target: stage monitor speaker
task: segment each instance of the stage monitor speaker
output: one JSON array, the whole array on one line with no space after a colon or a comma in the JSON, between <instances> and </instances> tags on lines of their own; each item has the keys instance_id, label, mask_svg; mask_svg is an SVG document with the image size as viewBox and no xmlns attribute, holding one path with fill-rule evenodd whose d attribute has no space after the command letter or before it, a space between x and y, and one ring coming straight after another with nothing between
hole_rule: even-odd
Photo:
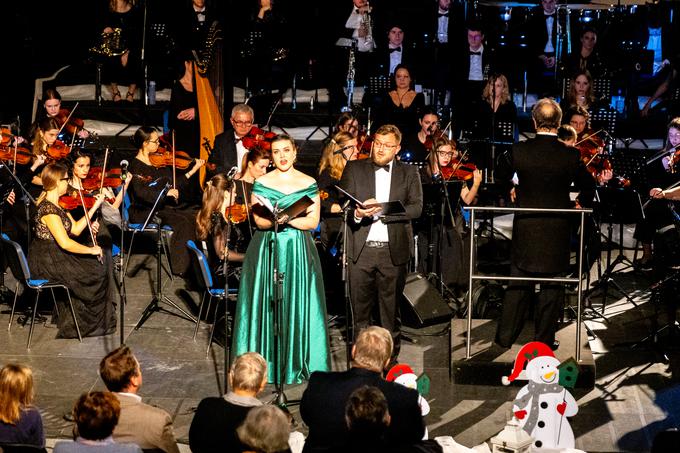
<instances>
[{"instance_id":1,"label":"stage monitor speaker","mask_svg":"<svg viewBox=\"0 0 680 453\"><path fill-rule=\"evenodd\" d=\"M444 322L451 319L454 313L438 291L428 280L422 273L412 273L407 275L401 312L403 324L408 327L417 328L425 327Z\"/></svg>"}]
</instances>

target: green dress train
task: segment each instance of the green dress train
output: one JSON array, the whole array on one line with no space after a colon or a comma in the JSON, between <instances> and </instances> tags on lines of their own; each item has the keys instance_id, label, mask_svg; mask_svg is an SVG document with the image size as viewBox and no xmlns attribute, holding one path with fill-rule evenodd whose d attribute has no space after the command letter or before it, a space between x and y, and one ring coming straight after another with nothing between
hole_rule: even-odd
<instances>
[{"instance_id":1,"label":"green dress train","mask_svg":"<svg viewBox=\"0 0 680 453\"><path fill-rule=\"evenodd\" d=\"M279 228L277 236L278 271L283 274L281 297L281 334L280 338L281 356L285 363L284 372L285 383L292 384L307 380L313 371L328 371L330 367L329 343L324 289L319 256L310 232L283 225ZM268 382L274 382L275 358L273 295L273 258L270 252L270 244L275 239L273 230L257 230L248 247L242 269L234 326L233 355L237 356L246 352L259 352L268 361ZM316 183L290 194L285 194L256 182L253 187L253 193L270 200L272 204L284 209L305 195L311 198L317 195L318 189Z\"/></svg>"}]
</instances>

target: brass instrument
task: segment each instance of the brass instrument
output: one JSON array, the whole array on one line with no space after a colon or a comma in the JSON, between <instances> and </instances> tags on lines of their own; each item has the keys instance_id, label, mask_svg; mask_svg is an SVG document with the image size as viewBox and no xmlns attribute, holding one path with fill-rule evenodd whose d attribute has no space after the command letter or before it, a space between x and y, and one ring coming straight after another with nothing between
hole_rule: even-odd
<instances>
[{"instance_id":1,"label":"brass instrument","mask_svg":"<svg viewBox=\"0 0 680 453\"><path fill-rule=\"evenodd\" d=\"M99 43L89 49L89 52L97 56L110 57L116 57L125 54L128 50L125 42L121 37L122 28L114 28L112 32L101 32Z\"/></svg>"}]
</instances>

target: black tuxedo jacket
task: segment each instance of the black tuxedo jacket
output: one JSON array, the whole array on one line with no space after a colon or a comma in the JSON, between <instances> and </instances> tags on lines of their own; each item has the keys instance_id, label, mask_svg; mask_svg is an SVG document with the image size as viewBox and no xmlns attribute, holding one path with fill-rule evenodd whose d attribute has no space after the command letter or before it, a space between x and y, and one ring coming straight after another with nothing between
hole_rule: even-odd
<instances>
[{"instance_id":1,"label":"black tuxedo jacket","mask_svg":"<svg viewBox=\"0 0 680 453\"><path fill-rule=\"evenodd\" d=\"M406 214L387 216L382 221L386 223L388 227L389 246L392 263L396 266L406 264L413 254L413 234L411 220L417 219L421 215L423 201L421 184L417 167L402 163L395 159L392 165L392 171L389 201L400 200L405 206ZM375 176L375 168L370 158L348 162L345 168L339 186L361 201L376 197ZM363 218L358 224L354 220L354 215L349 215L349 239L347 243L348 255L356 264L364 248L370 227L373 219Z\"/></svg>"},{"instance_id":2,"label":"black tuxedo jacket","mask_svg":"<svg viewBox=\"0 0 680 453\"><path fill-rule=\"evenodd\" d=\"M544 50L548 39L548 35L546 25L546 17L542 7L538 6L533 12L533 14L527 22L527 31L528 45L531 57L537 57L545 53ZM557 44L557 14L554 14L555 19L553 23L552 34L552 39L553 47L556 48Z\"/></svg>"},{"instance_id":3,"label":"black tuxedo jacket","mask_svg":"<svg viewBox=\"0 0 680 453\"><path fill-rule=\"evenodd\" d=\"M458 48L454 53L453 58L453 75L455 86L462 88L468 80L470 68L470 62L469 45L467 45ZM495 70L495 51L485 43L482 55L482 70L485 81Z\"/></svg>"},{"instance_id":4,"label":"black tuxedo jacket","mask_svg":"<svg viewBox=\"0 0 680 453\"><path fill-rule=\"evenodd\" d=\"M386 44L383 44L374 51L374 67L373 76L390 76L389 72L390 68L390 50ZM417 81L419 76L418 71L418 61L416 51L410 48L408 48L406 43L402 43L402 57L401 64L405 65L409 70L412 80Z\"/></svg>"},{"instance_id":5,"label":"black tuxedo jacket","mask_svg":"<svg viewBox=\"0 0 680 453\"><path fill-rule=\"evenodd\" d=\"M391 419L391 423L385 437L392 445L400 445L418 442L424 436L424 424L418 400L418 392L393 382L386 382L379 373L361 368L353 368L344 372L313 372L301 401L300 412L303 420L309 428L309 434L305 442L303 452L328 452L335 446L346 442L348 432L345 420L345 406L351 392L365 385L374 386L381 390L386 398Z\"/></svg>"},{"instance_id":6,"label":"black tuxedo jacket","mask_svg":"<svg viewBox=\"0 0 680 453\"><path fill-rule=\"evenodd\" d=\"M465 15L462 3L455 2L451 2L448 14L448 45L454 48L461 42L466 42ZM437 2L432 2L428 12L427 19L428 27L431 37L436 40L438 33L439 6Z\"/></svg>"},{"instance_id":7,"label":"black tuxedo jacket","mask_svg":"<svg viewBox=\"0 0 680 453\"><path fill-rule=\"evenodd\" d=\"M537 135L536 137L514 145L509 161L509 168L501 168L500 177L510 179L513 172L517 172L519 183L517 190L518 207L551 208L571 208L570 194L572 182L580 193L579 198L583 206L588 206L594 197L594 180L585 167L576 148L566 146L553 135ZM570 254L571 222L578 220L575 214L554 215L528 214L515 214L513 225L512 250L512 261L518 268L527 272L550 273L559 273L568 269Z\"/></svg>"},{"instance_id":8,"label":"black tuxedo jacket","mask_svg":"<svg viewBox=\"0 0 680 453\"><path fill-rule=\"evenodd\" d=\"M216 166L215 170L208 172L210 177L218 173L226 173L233 167L237 166L237 160L236 141L233 129L230 128L216 136L213 150L208 160L209 163L214 163Z\"/></svg>"}]
</instances>

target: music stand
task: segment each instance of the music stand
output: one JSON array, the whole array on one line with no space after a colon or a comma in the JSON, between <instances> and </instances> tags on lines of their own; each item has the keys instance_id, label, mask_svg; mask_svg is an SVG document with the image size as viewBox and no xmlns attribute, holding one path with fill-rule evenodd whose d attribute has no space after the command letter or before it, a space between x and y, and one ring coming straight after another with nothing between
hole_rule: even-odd
<instances>
[{"instance_id":1,"label":"music stand","mask_svg":"<svg viewBox=\"0 0 680 453\"><path fill-rule=\"evenodd\" d=\"M607 108L599 108L601 109L590 111L590 127L595 130L604 129L611 137L615 137L616 126L618 117L618 113L615 109Z\"/></svg>"},{"instance_id":2,"label":"music stand","mask_svg":"<svg viewBox=\"0 0 680 453\"><path fill-rule=\"evenodd\" d=\"M584 297L589 300L591 294L596 290L602 288L602 305L601 314L604 314L608 294L608 290L610 285L626 298L634 307L639 306L634 300L620 285L613 277L615 273L632 267L633 263L625 255L623 251L623 225L638 222L644 218L644 212L639 194L635 189L623 188L599 187L596 190L596 198L599 202L599 212L601 223L608 223L607 243L607 267L592 288L587 291ZM618 254L612 262L611 257L613 227L615 223L619 225L619 239ZM626 264L626 266L615 270L619 264Z\"/></svg>"},{"instance_id":3,"label":"music stand","mask_svg":"<svg viewBox=\"0 0 680 453\"><path fill-rule=\"evenodd\" d=\"M160 302L165 302L172 306L182 314L184 318L193 322L197 321L193 317L163 293L162 275L161 268L162 238L162 223L160 219L155 219L155 223L157 227L157 259L156 292L150 303L147 305L134 329L138 331L154 311L166 311L171 314L176 315L176 313L171 312L160 306ZM138 231L144 231L155 216L160 205L160 201L165 197L170 188L170 184L165 184L164 188L161 190L141 228L133 230L133 235Z\"/></svg>"},{"instance_id":4,"label":"music stand","mask_svg":"<svg viewBox=\"0 0 680 453\"><path fill-rule=\"evenodd\" d=\"M648 176L645 170L647 158L638 152L630 152L627 148L613 151L609 158L612 168L614 174L625 178L634 182L634 186L637 188L649 187Z\"/></svg>"},{"instance_id":5,"label":"music stand","mask_svg":"<svg viewBox=\"0 0 680 453\"><path fill-rule=\"evenodd\" d=\"M610 78L606 78L593 79L593 92L595 96L601 99L605 99L609 102L611 100L612 90L612 82Z\"/></svg>"}]
</instances>

